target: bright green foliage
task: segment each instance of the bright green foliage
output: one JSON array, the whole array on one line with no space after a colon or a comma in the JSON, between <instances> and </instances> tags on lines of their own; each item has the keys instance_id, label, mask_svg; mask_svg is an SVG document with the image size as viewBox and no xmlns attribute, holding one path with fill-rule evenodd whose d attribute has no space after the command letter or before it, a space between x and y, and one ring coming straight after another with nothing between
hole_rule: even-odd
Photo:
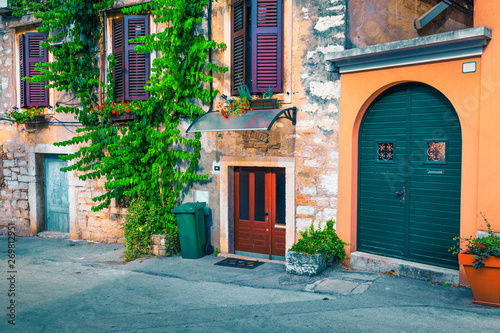
<instances>
[{"instance_id":1,"label":"bright green foliage","mask_svg":"<svg viewBox=\"0 0 500 333\"><path fill-rule=\"evenodd\" d=\"M157 205L148 204L143 197L132 201L128 209L128 213L124 225L124 233L125 239L124 244L126 248L124 252L126 262L139 258L150 253L151 237L157 230L162 229L171 237L167 237L172 243L165 246L175 252L170 254L178 253L180 249L177 225L171 225L164 229L160 210Z\"/></svg>"},{"instance_id":2,"label":"bright green foliage","mask_svg":"<svg viewBox=\"0 0 500 333\"><path fill-rule=\"evenodd\" d=\"M344 246L349 244L342 241L338 236L334 228L333 228L335 221L331 218L326 224L325 228L321 229L321 222L317 229L315 229L313 224L304 231L301 231L300 234L302 237L299 241L292 246L290 250L293 251L311 255L318 253L329 259L326 261L330 266L333 261L342 262L346 256L346 254Z\"/></svg>"},{"instance_id":3,"label":"bright green foliage","mask_svg":"<svg viewBox=\"0 0 500 333\"><path fill-rule=\"evenodd\" d=\"M199 29L206 8L210 0L158 0L122 9L124 15L151 12L154 22L166 27L158 32L137 40L136 51L146 53L158 52L157 57L153 60L150 79L145 89L151 94L147 101L131 101L129 110L138 118L119 125L110 121L114 98L112 76L114 61L112 55L108 60L108 70L105 88L105 103L98 105L97 89L99 82L98 60L100 55L99 41L101 28L99 12L112 6L113 0L102 1L76 0L50 0L43 4L39 1L21 0L17 15L35 12L35 17L43 19L39 31L49 32L65 26L63 34L72 36L60 47L45 45L54 56L54 61L48 64L38 64L43 74L30 80L49 80L49 86L61 91L70 91L77 95L71 104L61 104L56 111L73 114L85 126L77 130L78 135L67 141L55 144L60 146L81 145L78 152L62 157L73 162L65 171L77 171L81 180L105 178L106 193L92 199L99 204L91 209L95 211L108 207L113 199L124 197L141 198L149 208L155 207L159 219L145 230L152 233L162 233L176 225L175 216L169 211L176 206L181 190L192 182L207 178L207 175L196 174L201 147L198 134L191 138L184 137L178 128L180 118L194 119L204 113L200 106L211 102L218 92L209 90L209 84L213 79L209 72L222 73L228 69L207 62L209 49L222 49L224 45L208 40Z\"/></svg>"}]
</instances>

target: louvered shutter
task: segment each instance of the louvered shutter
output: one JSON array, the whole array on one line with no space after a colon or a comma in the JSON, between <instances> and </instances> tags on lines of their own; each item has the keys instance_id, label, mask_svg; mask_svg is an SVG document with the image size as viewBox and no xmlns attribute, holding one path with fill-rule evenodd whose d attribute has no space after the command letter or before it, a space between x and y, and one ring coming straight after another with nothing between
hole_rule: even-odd
<instances>
[{"instance_id":1,"label":"louvered shutter","mask_svg":"<svg viewBox=\"0 0 500 333\"><path fill-rule=\"evenodd\" d=\"M231 91L231 95L237 95L239 87L246 82L246 51L247 9L245 0L232 0L231 5L232 14L231 27L231 66L232 70Z\"/></svg>"},{"instance_id":2,"label":"louvered shutter","mask_svg":"<svg viewBox=\"0 0 500 333\"><path fill-rule=\"evenodd\" d=\"M136 15L132 16L125 16L125 40L126 44L125 51L125 100L147 100L150 94L143 88L147 83L149 77L150 57L150 53L138 53L134 49L139 43L131 43L130 40L136 38L145 36L149 34L149 15Z\"/></svg>"},{"instance_id":3,"label":"louvered shutter","mask_svg":"<svg viewBox=\"0 0 500 333\"><path fill-rule=\"evenodd\" d=\"M252 92L264 92L271 86L273 92L282 92L283 70L283 4L282 0L252 0L252 75Z\"/></svg>"},{"instance_id":4,"label":"louvered shutter","mask_svg":"<svg viewBox=\"0 0 500 333\"><path fill-rule=\"evenodd\" d=\"M25 38L24 34L19 36L19 53L20 57L19 61L20 73L20 79L21 77L20 84L20 99L21 107L25 107L26 105L26 81L22 80L22 78L26 77L26 71L25 58L26 60L25 51Z\"/></svg>"},{"instance_id":5,"label":"louvered shutter","mask_svg":"<svg viewBox=\"0 0 500 333\"><path fill-rule=\"evenodd\" d=\"M46 42L46 35L43 33L27 33L20 37L20 73L21 78L26 77L31 77L43 74L39 71L35 70L36 64L40 62L48 62L48 52L41 44L42 42ZM37 106L41 107L45 107L49 106L49 100L48 91L45 87L48 83L47 81L35 82L30 82L21 80L21 107Z\"/></svg>"},{"instance_id":6,"label":"louvered shutter","mask_svg":"<svg viewBox=\"0 0 500 333\"><path fill-rule=\"evenodd\" d=\"M116 61L116 63L113 72L114 90L115 100L119 102L124 100L125 94L125 82L124 78L125 72L125 57L124 18L112 19L112 52Z\"/></svg>"}]
</instances>

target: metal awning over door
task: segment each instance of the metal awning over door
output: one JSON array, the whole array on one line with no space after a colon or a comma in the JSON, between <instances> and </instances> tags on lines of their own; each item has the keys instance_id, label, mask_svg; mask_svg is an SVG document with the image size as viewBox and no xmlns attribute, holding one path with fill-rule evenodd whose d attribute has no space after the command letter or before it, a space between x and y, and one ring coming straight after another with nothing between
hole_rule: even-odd
<instances>
[{"instance_id":1,"label":"metal awning over door","mask_svg":"<svg viewBox=\"0 0 500 333\"><path fill-rule=\"evenodd\" d=\"M296 115L297 109L294 107L284 109L276 109L254 110L243 114L239 116L231 116L227 119L222 117L220 113L215 111L209 112L197 118L186 131L187 133L204 132L227 131L265 130L270 130L273 125L278 119L285 118L291 120L294 126L296 122Z\"/></svg>"}]
</instances>

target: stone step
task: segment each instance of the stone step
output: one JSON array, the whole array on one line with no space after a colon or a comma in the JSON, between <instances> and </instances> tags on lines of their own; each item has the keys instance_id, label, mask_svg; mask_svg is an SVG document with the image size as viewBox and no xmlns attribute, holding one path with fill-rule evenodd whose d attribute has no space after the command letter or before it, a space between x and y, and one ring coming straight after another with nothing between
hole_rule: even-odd
<instances>
[{"instance_id":1,"label":"stone step","mask_svg":"<svg viewBox=\"0 0 500 333\"><path fill-rule=\"evenodd\" d=\"M448 284L455 285L459 284L459 270L445 268L393 258L357 251L350 254L350 266L355 269L372 272L388 272L393 271L399 275L419 280L430 281L440 284Z\"/></svg>"},{"instance_id":2,"label":"stone step","mask_svg":"<svg viewBox=\"0 0 500 333\"><path fill-rule=\"evenodd\" d=\"M40 238L70 238L70 234L68 233L59 232L53 231L42 231L44 232L40 232L36 235Z\"/></svg>"}]
</instances>

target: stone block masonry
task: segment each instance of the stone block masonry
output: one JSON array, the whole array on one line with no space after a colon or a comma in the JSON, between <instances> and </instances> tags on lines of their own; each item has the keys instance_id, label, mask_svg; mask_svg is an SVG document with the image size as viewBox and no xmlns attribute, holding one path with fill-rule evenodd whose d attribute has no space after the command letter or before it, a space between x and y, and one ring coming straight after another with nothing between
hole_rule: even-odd
<instances>
[{"instance_id":1,"label":"stone block masonry","mask_svg":"<svg viewBox=\"0 0 500 333\"><path fill-rule=\"evenodd\" d=\"M326 259L320 254L308 255L301 253L293 251L286 251L286 272L290 274L312 276L316 275L322 272L326 267Z\"/></svg>"},{"instance_id":2,"label":"stone block masonry","mask_svg":"<svg viewBox=\"0 0 500 333\"><path fill-rule=\"evenodd\" d=\"M7 147L6 145L0 145L0 234L7 234L7 225L13 223L16 225L16 234L19 236L27 236L31 235L30 226L28 196L28 186L32 177L28 176L27 168L19 166L27 164L27 157L24 146L20 144L12 144Z\"/></svg>"},{"instance_id":3,"label":"stone block masonry","mask_svg":"<svg viewBox=\"0 0 500 333\"><path fill-rule=\"evenodd\" d=\"M126 209L122 208L117 208L114 200L109 207L96 212L92 211L92 208L98 205L92 198L104 194L104 180L87 180L83 186L77 188L77 201L76 205L77 213L74 235L79 239L87 239L102 242L123 242L123 231L122 224L125 220Z\"/></svg>"}]
</instances>

